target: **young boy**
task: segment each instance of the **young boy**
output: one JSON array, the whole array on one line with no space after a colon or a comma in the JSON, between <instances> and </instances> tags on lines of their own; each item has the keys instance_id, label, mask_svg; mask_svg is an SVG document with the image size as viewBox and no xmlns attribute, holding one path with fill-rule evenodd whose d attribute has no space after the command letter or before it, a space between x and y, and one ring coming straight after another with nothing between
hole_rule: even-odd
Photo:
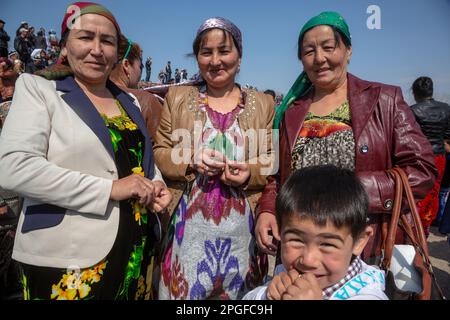
<instances>
[{"instance_id":1,"label":"young boy","mask_svg":"<svg viewBox=\"0 0 450 320\"><path fill-rule=\"evenodd\" d=\"M258 287L243 297L247 300L358 300L388 300L387 296L383 293L385 280L383 271L365 264L359 257L372 233L372 229L367 224L368 198L363 187L353 172L331 166L317 166L302 169L294 172L282 188L276 200L277 219L281 233L281 256L282 264L276 267L273 278L266 286Z\"/></svg>"}]
</instances>

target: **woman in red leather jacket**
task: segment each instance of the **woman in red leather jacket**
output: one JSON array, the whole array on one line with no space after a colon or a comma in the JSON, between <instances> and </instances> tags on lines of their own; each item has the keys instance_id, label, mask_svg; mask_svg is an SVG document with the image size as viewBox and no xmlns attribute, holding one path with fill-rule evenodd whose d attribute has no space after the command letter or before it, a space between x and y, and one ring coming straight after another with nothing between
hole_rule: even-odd
<instances>
[{"instance_id":1,"label":"woman in red leather jacket","mask_svg":"<svg viewBox=\"0 0 450 320\"><path fill-rule=\"evenodd\" d=\"M346 71L352 54L351 37L346 21L337 12L323 12L306 23L301 31L298 42L298 58L302 62L304 70L292 87L278 109L274 124L275 128L279 128L280 154L279 172L269 178L268 183L259 202L258 215L255 231L258 245L264 252L274 255L278 247L269 239L270 231L277 241L280 237L275 218L275 199L281 186L292 172L301 168L315 165L330 164L355 171L361 180L369 197L369 215L374 234L361 257L369 263L376 263L381 253L381 225L383 214L391 212L394 195L394 181L386 171L395 166L404 168L417 201L422 199L433 186L437 174L431 146L418 125L410 109L404 100L400 88L393 86L362 80Z\"/></svg>"}]
</instances>

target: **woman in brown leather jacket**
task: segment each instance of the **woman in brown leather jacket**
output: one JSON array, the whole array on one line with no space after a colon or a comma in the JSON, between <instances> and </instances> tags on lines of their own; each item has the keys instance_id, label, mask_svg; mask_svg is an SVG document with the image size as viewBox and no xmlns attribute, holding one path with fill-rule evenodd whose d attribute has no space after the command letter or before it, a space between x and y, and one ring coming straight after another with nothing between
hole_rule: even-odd
<instances>
[{"instance_id":1,"label":"woman in brown leather jacket","mask_svg":"<svg viewBox=\"0 0 450 320\"><path fill-rule=\"evenodd\" d=\"M143 68L142 51L138 43L134 42L122 35L121 34L119 41L119 58L120 62L115 65L110 76L110 80L112 81L122 89L132 95L135 100L134 103L138 105L140 109L148 130L152 139L154 139L159 122L162 106L158 99L151 93L137 88L141 77Z\"/></svg>"},{"instance_id":2,"label":"woman in brown leather jacket","mask_svg":"<svg viewBox=\"0 0 450 320\"><path fill-rule=\"evenodd\" d=\"M270 96L255 91L241 88L235 81L240 65L242 54L241 32L234 24L223 18L213 18L205 21L198 30L193 49L204 81L197 86L172 87L166 96L155 141L154 152L156 161L173 195L173 200L169 210L173 213L166 237L166 246L164 250L159 291L159 299L236 299L261 282L266 270L265 257L259 258L253 232L253 215L258 198L265 185L271 153L271 141L274 112L274 103Z\"/></svg>"},{"instance_id":3,"label":"woman in brown leather jacket","mask_svg":"<svg viewBox=\"0 0 450 320\"><path fill-rule=\"evenodd\" d=\"M355 171L361 180L369 197L369 217L374 233L362 256L366 261L373 263L377 261L368 259L380 256L380 230L383 213L391 212L394 195L394 181L385 171L395 166L403 168L407 174L413 191L417 200L423 198L432 187L437 173L430 144L422 133L403 97L399 87L361 80L346 71L352 53L351 38L346 21L336 12L324 12L306 22L300 33L298 44L298 57L302 63L304 70L295 83L280 106L275 119L275 127L280 129L280 161L279 172L271 177L259 202L255 232L260 250L274 255L278 247L268 239L270 230L276 240L280 239L275 217L275 199L281 186L292 172L301 168L315 165L330 164Z\"/></svg>"}]
</instances>

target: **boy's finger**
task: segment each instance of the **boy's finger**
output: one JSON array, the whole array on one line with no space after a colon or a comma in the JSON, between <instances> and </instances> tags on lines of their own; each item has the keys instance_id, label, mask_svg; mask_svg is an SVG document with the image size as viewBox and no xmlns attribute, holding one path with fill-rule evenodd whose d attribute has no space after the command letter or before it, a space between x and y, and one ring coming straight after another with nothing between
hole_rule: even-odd
<instances>
[{"instance_id":1,"label":"boy's finger","mask_svg":"<svg viewBox=\"0 0 450 320\"><path fill-rule=\"evenodd\" d=\"M291 280L291 283L293 283L298 279L302 277L302 276L296 269L293 269L289 270L288 274Z\"/></svg>"},{"instance_id":2,"label":"boy's finger","mask_svg":"<svg viewBox=\"0 0 450 320\"><path fill-rule=\"evenodd\" d=\"M271 225L271 229L273 237L278 241L280 241L280 237L278 227L278 223L277 225L276 219Z\"/></svg>"},{"instance_id":3,"label":"boy's finger","mask_svg":"<svg viewBox=\"0 0 450 320\"><path fill-rule=\"evenodd\" d=\"M284 286L284 288L288 288L293 282L291 281L291 277L285 272L283 272L279 274L281 280Z\"/></svg>"}]
</instances>

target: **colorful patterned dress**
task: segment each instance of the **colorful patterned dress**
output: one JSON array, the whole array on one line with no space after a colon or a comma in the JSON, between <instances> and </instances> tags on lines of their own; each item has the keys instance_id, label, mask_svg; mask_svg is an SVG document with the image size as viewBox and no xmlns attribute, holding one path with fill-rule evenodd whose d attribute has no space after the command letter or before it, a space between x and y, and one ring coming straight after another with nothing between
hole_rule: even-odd
<instances>
[{"instance_id":1,"label":"colorful patterned dress","mask_svg":"<svg viewBox=\"0 0 450 320\"><path fill-rule=\"evenodd\" d=\"M154 299L156 293L153 273L156 263L154 246L156 242L150 230L154 222L154 216L144 208L135 200L120 201L120 213L118 233L112 249L104 259L92 267L79 270L64 270L56 268L41 267L22 264L24 272L23 276L24 294L25 299L85 300L90 299ZM122 115L109 118L102 116L110 133L120 179L134 173L144 175L142 164L144 137L136 125L128 116L125 111L116 100Z\"/></svg>"},{"instance_id":2,"label":"colorful patterned dress","mask_svg":"<svg viewBox=\"0 0 450 320\"><path fill-rule=\"evenodd\" d=\"M446 158L445 154L439 155L434 154L434 158L436 167L438 171L438 175L433 186L431 190L424 199L418 202L417 206L423 227L425 235L429 237L431 225L438 213L439 207L439 193L443 176L444 176Z\"/></svg>"},{"instance_id":3,"label":"colorful patterned dress","mask_svg":"<svg viewBox=\"0 0 450 320\"><path fill-rule=\"evenodd\" d=\"M199 174L183 195L178 206L173 215L165 241L161 267L161 276L159 290L159 299L195 300L212 299L238 299L261 282L262 278L257 265L256 244L253 232L254 227L251 209L241 188L235 188L222 183L219 176L210 177ZM206 115L201 144L206 148L217 150L232 160L239 161L244 159L244 145L242 133L237 120L237 115L244 110L245 100L245 93L241 94L240 101L234 110L226 114L219 113L209 108L205 88L199 92L199 107Z\"/></svg>"},{"instance_id":4,"label":"colorful patterned dress","mask_svg":"<svg viewBox=\"0 0 450 320\"><path fill-rule=\"evenodd\" d=\"M355 169L355 143L353 133L351 126L351 117L349 103L345 102L329 115L323 116L316 116L309 111L305 119L292 152L292 169L295 170L311 166L320 165L334 165L338 167L353 170Z\"/></svg>"}]
</instances>

